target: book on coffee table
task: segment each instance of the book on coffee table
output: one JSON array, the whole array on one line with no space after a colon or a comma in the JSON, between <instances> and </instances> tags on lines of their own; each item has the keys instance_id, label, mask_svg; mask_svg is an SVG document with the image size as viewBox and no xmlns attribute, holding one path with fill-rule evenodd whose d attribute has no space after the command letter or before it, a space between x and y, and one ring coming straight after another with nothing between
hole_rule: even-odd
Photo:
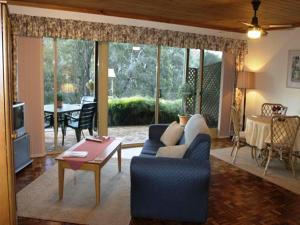
<instances>
[{"instance_id":1,"label":"book on coffee table","mask_svg":"<svg viewBox=\"0 0 300 225\"><path fill-rule=\"evenodd\" d=\"M63 157L70 157L83 158L87 156L88 154L88 152L86 151L65 151L63 155Z\"/></svg>"}]
</instances>

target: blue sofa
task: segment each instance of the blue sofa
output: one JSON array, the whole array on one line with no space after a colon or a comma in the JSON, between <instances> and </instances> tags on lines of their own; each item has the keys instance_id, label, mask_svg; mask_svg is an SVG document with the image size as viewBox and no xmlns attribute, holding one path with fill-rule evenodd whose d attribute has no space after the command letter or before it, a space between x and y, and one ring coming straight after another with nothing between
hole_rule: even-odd
<instances>
[{"instance_id":1,"label":"blue sofa","mask_svg":"<svg viewBox=\"0 0 300 225\"><path fill-rule=\"evenodd\" d=\"M131 213L132 217L193 222L203 223L207 220L208 206L208 200L210 173L210 164L209 160L211 140L209 135L205 134L198 134L189 147L182 159L174 158L159 158L155 157L158 148L164 146L159 140L168 125L162 124L156 124L149 127L149 138L145 143L140 156L132 158L130 170L131 174ZM178 144L184 144L184 136L183 134Z\"/></svg>"}]
</instances>

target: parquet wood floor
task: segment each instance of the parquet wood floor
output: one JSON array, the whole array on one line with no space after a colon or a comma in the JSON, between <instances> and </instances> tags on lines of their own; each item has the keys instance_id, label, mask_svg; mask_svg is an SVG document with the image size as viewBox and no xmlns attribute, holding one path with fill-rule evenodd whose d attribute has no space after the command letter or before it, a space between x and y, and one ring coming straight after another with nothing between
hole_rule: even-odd
<instances>
[{"instance_id":1,"label":"parquet wood floor","mask_svg":"<svg viewBox=\"0 0 300 225\"><path fill-rule=\"evenodd\" d=\"M211 167L212 171L209 204L209 217L206 225L285 225L300 225L300 196L290 192L280 187L266 181L249 173L215 158L211 156ZM52 155L51 156L35 159L32 165L17 174L16 179L16 190L19 191L35 179L54 165L55 161ZM149 220L141 219L132 219L130 225L196 225L191 223L182 223L166 221ZM73 224L18 217L18 225L77 225ZM212 145L212 149L227 147L232 145L230 139L214 139Z\"/></svg>"}]
</instances>

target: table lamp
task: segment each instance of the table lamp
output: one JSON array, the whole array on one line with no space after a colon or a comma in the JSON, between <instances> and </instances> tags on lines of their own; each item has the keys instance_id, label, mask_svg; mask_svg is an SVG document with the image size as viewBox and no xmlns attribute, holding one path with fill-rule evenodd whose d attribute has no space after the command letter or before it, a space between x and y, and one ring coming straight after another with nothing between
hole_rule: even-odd
<instances>
[{"instance_id":1,"label":"table lamp","mask_svg":"<svg viewBox=\"0 0 300 225\"><path fill-rule=\"evenodd\" d=\"M245 127L245 115L246 103L246 99L247 89L253 89L254 87L254 72L244 71L242 71L238 73L237 85L237 89L238 88L243 90L244 99L243 104L243 131Z\"/></svg>"}]
</instances>

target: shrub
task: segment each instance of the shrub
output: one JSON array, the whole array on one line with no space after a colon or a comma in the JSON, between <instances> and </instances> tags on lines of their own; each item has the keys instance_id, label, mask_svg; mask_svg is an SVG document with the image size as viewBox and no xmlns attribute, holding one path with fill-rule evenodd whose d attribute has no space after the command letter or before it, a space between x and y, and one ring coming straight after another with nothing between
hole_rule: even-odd
<instances>
[{"instance_id":1,"label":"shrub","mask_svg":"<svg viewBox=\"0 0 300 225\"><path fill-rule=\"evenodd\" d=\"M117 98L109 99L109 126L140 125L150 124L155 122L155 98L146 97L134 96L136 97ZM172 121L177 120L177 115L181 108L181 100L166 100L160 99L160 123L168 123Z\"/></svg>"}]
</instances>

